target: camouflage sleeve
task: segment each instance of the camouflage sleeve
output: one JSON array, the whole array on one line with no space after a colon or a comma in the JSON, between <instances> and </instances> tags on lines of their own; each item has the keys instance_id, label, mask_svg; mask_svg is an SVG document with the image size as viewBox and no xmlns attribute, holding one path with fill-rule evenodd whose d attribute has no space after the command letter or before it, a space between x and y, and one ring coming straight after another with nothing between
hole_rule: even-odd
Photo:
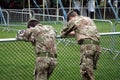
<instances>
[{"instance_id":1,"label":"camouflage sleeve","mask_svg":"<svg viewBox=\"0 0 120 80\"><path fill-rule=\"evenodd\" d=\"M54 29L56 28L54 28L51 26L50 25L52 32L51 30L51 34L54 34L54 36L57 36L57 31Z\"/></svg>"},{"instance_id":2,"label":"camouflage sleeve","mask_svg":"<svg viewBox=\"0 0 120 80\"><path fill-rule=\"evenodd\" d=\"M46 26L49 31L49 34L54 36L55 38L57 36L57 32L54 27L53 29L53 26L47 25L43 25Z\"/></svg>"},{"instance_id":3,"label":"camouflage sleeve","mask_svg":"<svg viewBox=\"0 0 120 80\"><path fill-rule=\"evenodd\" d=\"M62 32L61 30L61 37L66 37L69 33L75 29L75 25L74 21L70 21L67 23L67 26L63 28Z\"/></svg>"},{"instance_id":4,"label":"camouflage sleeve","mask_svg":"<svg viewBox=\"0 0 120 80\"><path fill-rule=\"evenodd\" d=\"M21 40L23 40L23 37L22 37L24 34L25 30L18 30L16 35L16 39Z\"/></svg>"},{"instance_id":5,"label":"camouflage sleeve","mask_svg":"<svg viewBox=\"0 0 120 80\"><path fill-rule=\"evenodd\" d=\"M17 34L16 38L20 40L30 41L30 39L32 34L31 30L32 31L31 29L26 29L28 30L19 30L17 33Z\"/></svg>"}]
</instances>

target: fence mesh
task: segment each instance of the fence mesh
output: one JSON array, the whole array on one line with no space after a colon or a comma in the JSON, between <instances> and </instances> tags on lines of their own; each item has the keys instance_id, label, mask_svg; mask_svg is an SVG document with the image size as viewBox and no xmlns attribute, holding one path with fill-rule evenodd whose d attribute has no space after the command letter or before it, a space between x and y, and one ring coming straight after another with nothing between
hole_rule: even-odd
<instances>
[{"instance_id":1,"label":"fence mesh","mask_svg":"<svg viewBox=\"0 0 120 80\"><path fill-rule=\"evenodd\" d=\"M9 41L5 42L3 39L1 42L0 40L0 79L3 80L33 80L34 60L35 60L34 49L31 43L22 41ZM61 39L57 38L57 46L58 60L59 62L53 73L50 78L50 80L81 80L80 67L79 62L80 64L80 45L79 45L76 43L74 38L69 38ZM102 34L101 41L102 52L98 64L97 69L94 74L95 74L95 79L98 80L119 80L120 78L120 62L119 64L120 54L119 56L120 50L119 44L120 38L120 34Z\"/></svg>"},{"instance_id":2,"label":"fence mesh","mask_svg":"<svg viewBox=\"0 0 120 80\"><path fill-rule=\"evenodd\" d=\"M3 40L2 42L0 39L0 80L33 80L34 61L35 61L34 49L32 45L28 42L20 41L10 41L10 40L6 42ZM59 63L53 73L50 78L50 80L81 80L80 67L79 62L80 64L80 45L77 44L74 38L70 38L60 39L57 38L57 45L58 59ZM95 72L95 79L98 80L120 80L120 70L119 65L120 67L120 60L119 62L120 56L120 46L119 48L120 40L120 32L119 34L115 33L112 33L108 34L102 34L101 41L102 52L98 64L98 68ZM23 27L24 29L25 24L29 18L29 16L28 12L22 11L24 12L11 10L12 11L8 11L9 13L10 24L19 25L20 27L23 23L24 26ZM94 20L96 24L99 31L100 32L104 32L119 31L119 21L113 26L112 22L109 20ZM60 17L56 16L48 15L34 14L34 17L40 20L43 20L43 16L44 17L46 22L48 22L48 24L51 24L54 26L56 23L53 25L52 22L57 21L61 21L57 27L55 27L59 34L59 31L64 24L63 17L59 16ZM7 17L7 12L5 18L6 19ZM12 34L13 36L13 32L8 34Z\"/></svg>"}]
</instances>

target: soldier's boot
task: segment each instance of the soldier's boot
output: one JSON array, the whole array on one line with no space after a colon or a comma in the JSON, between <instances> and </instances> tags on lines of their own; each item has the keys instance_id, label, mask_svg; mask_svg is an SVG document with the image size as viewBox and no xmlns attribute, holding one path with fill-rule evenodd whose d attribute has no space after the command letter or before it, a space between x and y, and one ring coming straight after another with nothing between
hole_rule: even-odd
<instances>
[{"instance_id":1,"label":"soldier's boot","mask_svg":"<svg viewBox=\"0 0 120 80\"><path fill-rule=\"evenodd\" d=\"M33 75L34 77L37 73L37 70L35 66L34 68Z\"/></svg>"},{"instance_id":2,"label":"soldier's boot","mask_svg":"<svg viewBox=\"0 0 120 80\"><path fill-rule=\"evenodd\" d=\"M97 63L99 58L99 54L97 52L94 54L93 63L93 69L97 69Z\"/></svg>"},{"instance_id":3,"label":"soldier's boot","mask_svg":"<svg viewBox=\"0 0 120 80\"><path fill-rule=\"evenodd\" d=\"M86 69L86 74L88 78L88 80L94 80L93 71L93 69L87 68Z\"/></svg>"},{"instance_id":4,"label":"soldier's boot","mask_svg":"<svg viewBox=\"0 0 120 80\"><path fill-rule=\"evenodd\" d=\"M93 69L96 70L97 68L95 61L93 64Z\"/></svg>"},{"instance_id":5,"label":"soldier's boot","mask_svg":"<svg viewBox=\"0 0 120 80\"><path fill-rule=\"evenodd\" d=\"M94 80L94 78L93 78L87 73L86 73L82 75L82 80Z\"/></svg>"}]
</instances>

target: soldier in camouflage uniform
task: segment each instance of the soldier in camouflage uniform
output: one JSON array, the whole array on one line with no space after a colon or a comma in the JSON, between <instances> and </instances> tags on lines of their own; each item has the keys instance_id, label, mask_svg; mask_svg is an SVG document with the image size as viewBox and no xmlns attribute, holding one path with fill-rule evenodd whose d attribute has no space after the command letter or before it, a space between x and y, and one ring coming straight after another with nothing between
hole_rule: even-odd
<instances>
[{"instance_id":1,"label":"soldier in camouflage uniform","mask_svg":"<svg viewBox=\"0 0 120 80\"><path fill-rule=\"evenodd\" d=\"M48 80L51 74L55 68L57 64L57 60L56 47L55 36L56 38L56 32L53 27L48 25L44 25L40 24L38 20L34 19L30 19L28 22L28 26L27 24L28 29L24 30L22 30L18 31L17 35L17 39L21 39L26 41L30 41L35 48L36 59L35 64L35 68L34 72L35 80Z\"/></svg>"},{"instance_id":2,"label":"soldier in camouflage uniform","mask_svg":"<svg viewBox=\"0 0 120 80\"><path fill-rule=\"evenodd\" d=\"M93 19L88 18L90 17L78 16L78 15L75 11L72 11L68 12L67 20L68 22L66 28L65 26L61 32L61 37L71 36L75 35L76 39L79 45L80 43L81 47L81 51L80 52L81 54L80 59L81 57L80 62L81 67L80 71L82 75L82 80L94 80L93 70L96 69L97 62L101 51L100 48L100 36L96 28L96 26L92 20Z\"/></svg>"}]
</instances>

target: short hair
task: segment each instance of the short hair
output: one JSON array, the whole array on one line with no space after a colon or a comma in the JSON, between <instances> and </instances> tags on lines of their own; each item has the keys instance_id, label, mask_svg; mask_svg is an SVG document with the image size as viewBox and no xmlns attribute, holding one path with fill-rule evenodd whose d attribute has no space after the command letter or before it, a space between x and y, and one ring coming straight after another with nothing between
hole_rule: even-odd
<instances>
[{"instance_id":1,"label":"short hair","mask_svg":"<svg viewBox=\"0 0 120 80\"><path fill-rule=\"evenodd\" d=\"M67 21L69 21L69 18L72 17L78 16L77 12L73 10L71 12L70 10L67 14Z\"/></svg>"},{"instance_id":2,"label":"short hair","mask_svg":"<svg viewBox=\"0 0 120 80\"><path fill-rule=\"evenodd\" d=\"M34 26L40 23L37 19L31 19L29 20L28 20L27 24L27 28L34 27L36 27Z\"/></svg>"}]
</instances>

